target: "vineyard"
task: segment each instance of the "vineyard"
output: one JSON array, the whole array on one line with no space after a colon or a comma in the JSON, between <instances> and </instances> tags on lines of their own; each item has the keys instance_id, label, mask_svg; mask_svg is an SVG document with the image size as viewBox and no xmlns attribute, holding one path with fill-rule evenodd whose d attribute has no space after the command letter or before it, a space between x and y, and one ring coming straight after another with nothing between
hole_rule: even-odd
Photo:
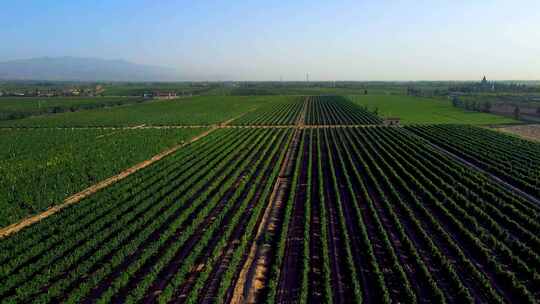
<instances>
[{"instance_id":1,"label":"vineyard","mask_svg":"<svg viewBox=\"0 0 540 304\"><path fill-rule=\"evenodd\" d=\"M88 199L49 221L44 221L0 243L1 251L1 284L0 297L8 301L25 301L31 299L41 302L79 302L88 296L105 303L112 301L131 302L154 298L162 303L179 296L189 299L220 296L229 291L234 268L222 269L224 263L238 262L246 245L252 238L251 234L271 189L271 180L277 176L279 162L291 130L247 129L237 131L225 130L216 132L146 170ZM215 288L208 289L209 282L214 282ZM207 295L201 295L204 285Z\"/></svg>"},{"instance_id":2,"label":"vineyard","mask_svg":"<svg viewBox=\"0 0 540 304\"><path fill-rule=\"evenodd\" d=\"M379 124L383 121L374 114L370 113L355 105L344 97L336 96L315 96L317 97L312 97L309 103L306 115L306 125L364 125Z\"/></svg>"},{"instance_id":3,"label":"vineyard","mask_svg":"<svg viewBox=\"0 0 540 304\"><path fill-rule=\"evenodd\" d=\"M28 97L22 98L4 98L0 99L0 121L5 120L19 119L30 116L76 111L133 104L144 102L145 100L139 97L95 97L91 98L87 97L48 97L44 98Z\"/></svg>"},{"instance_id":4,"label":"vineyard","mask_svg":"<svg viewBox=\"0 0 540 304\"><path fill-rule=\"evenodd\" d=\"M239 125L276 126L288 125L290 126L294 125L304 111L305 118L302 122L307 125L369 125L380 124L382 121L379 117L353 104L343 97L337 96L308 96L310 97L296 98L287 102L278 103L274 102L261 107L254 111L233 122L233 124Z\"/></svg>"},{"instance_id":5,"label":"vineyard","mask_svg":"<svg viewBox=\"0 0 540 304\"><path fill-rule=\"evenodd\" d=\"M0 228L24 217L41 211L50 206L62 201L66 195L77 192L100 181L129 166L145 160L164 149L180 143L205 130L206 129L162 129L126 130L100 130L92 129L74 130L70 129L0 130L0 141L3 149L0 150L0 203Z\"/></svg>"},{"instance_id":6,"label":"vineyard","mask_svg":"<svg viewBox=\"0 0 540 304\"><path fill-rule=\"evenodd\" d=\"M126 106L98 109L41 116L37 116L14 120L0 121L0 127L109 127L151 125L211 125L232 118L251 110L272 100L272 98L263 96L259 97L235 97L221 96L217 97L199 96L197 97L177 99L173 100L148 102Z\"/></svg>"},{"instance_id":7,"label":"vineyard","mask_svg":"<svg viewBox=\"0 0 540 304\"><path fill-rule=\"evenodd\" d=\"M439 146L480 167L534 196L540 197L540 145L513 137L504 135L476 127L455 125L412 127L408 129Z\"/></svg>"},{"instance_id":8,"label":"vineyard","mask_svg":"<svg viewBox=\"0 0 540 304\"><path fill-rule=\"evenodd\" d=\"M28 132L28 141L51 137L45 132L59 132L61 139L43 145L58 146L57 152L68 150L65 136L74 136L74 145L89 148L109 133L112 149L103 144L103 154L112 159L121 156L134 161L166 148L172 138L196 138L169 155L66 208L0 240L0 303L394 303L537 303L540 298L540 209L539 199L540 145L469 125L419 125L404 127L384 127L378 115L340 96L259 97L253 103L237 98L242 108L215 118L209 128L87 129L74 130L54 129L0 130L0 135L6 137L6 132ZM2 152L0 160L30 149L28 144L13 143L9 152ZM122 136L127 144L156 148L123 155ZM84 158L60 164L60 168L80 168ZM44 158L19 165L28 169L48 161ZM76 174L64 178L77 180L83 171L74 170ZM9 204L26 201L20 193ZM207 110L219 116L219 107ZM178 118L181 125L193 120ZM61 200L62 189L54 199ZM8 188L12 181L0 185Z\"/></svg>"},{"instance_id":9,"label":"vineyard","mask_svg":"<svg viewBox=\"0 0 540 304\"><path fill-rule=\"evenodd\" d=\"M294 125L303 109L304 103L304 99L300 97L288 97L286 100L278 102L273 102L260 107L254 111L250 112L235 121L231 124L240 125L273 126Z\"/></svg>"},{"instance_id":10,"label":"vineyard","mask_svg":"<svg viewBox=\"0 0 540 304\"><path fill-rule=\"evenodd\" d=\"M369 128L315 129L305 131L298 155L294 181L281 227L285 228L276 244L278 252L274 257L274 270L267 296L271 302L285 303L291 299L302 303L325 302L343 303L350 301L375 303L403 299L407 302L438 302L533 303L540 294L538 239L540 207L491 182L484 176L454 162L404 131L396 128Z\"/></svg>"}]
</instances>

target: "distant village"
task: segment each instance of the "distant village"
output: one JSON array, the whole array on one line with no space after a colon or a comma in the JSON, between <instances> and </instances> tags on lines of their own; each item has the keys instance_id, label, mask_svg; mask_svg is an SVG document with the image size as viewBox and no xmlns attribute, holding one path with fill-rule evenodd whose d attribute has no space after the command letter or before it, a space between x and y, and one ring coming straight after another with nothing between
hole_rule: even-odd
<instances>
[{"instance_id":1,"label":"distant village","mask_svg":"<svg viewBox=\"0 0 540 304\"><path fill-rule=\"evenodd\" d=\"M94 87L83 87L85 88L77 87L62 88L30 89L12 89L14 90L4 89L0 90L0 97L67 97L89 97L102 96L104 92L104 89L102 85L97 85Z\"/></svg>"}]
</instances>

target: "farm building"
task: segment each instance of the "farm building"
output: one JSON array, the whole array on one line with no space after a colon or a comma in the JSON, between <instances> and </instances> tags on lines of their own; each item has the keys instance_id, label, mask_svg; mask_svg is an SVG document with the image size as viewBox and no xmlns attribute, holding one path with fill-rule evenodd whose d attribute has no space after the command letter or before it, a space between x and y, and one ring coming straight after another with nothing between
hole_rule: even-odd
<instances>
[{"instance_id":1,"label":"farm building","mask_svg":"<svg viewBox=\"0 0 540 304\"><path fill-rule=\"evenodd\" d=\"M400 122L400 118L396 117L387 117L389 118L385 118L383 122L385 126L399 126Z\"/></svg>"},{"instance_id":2,"label":"farm building","mask_svg":"<svg viewBox=\"0 0 540 304\"><path fill-rule=\"evenodd\" d=\"M164 92L156 91L155 93L154 91L153 98L156 99L173 99L177 98L177 96L176 92Z\"/></svg>"}]
</instances>

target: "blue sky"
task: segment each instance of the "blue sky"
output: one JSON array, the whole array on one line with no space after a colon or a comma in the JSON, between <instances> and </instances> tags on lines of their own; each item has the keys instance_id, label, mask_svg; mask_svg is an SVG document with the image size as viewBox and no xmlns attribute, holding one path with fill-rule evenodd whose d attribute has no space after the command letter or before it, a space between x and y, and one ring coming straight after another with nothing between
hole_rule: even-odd
<instances>
[{"instance_id":1,"label":"blue sky","mask_svg":"<svg viewBox=\"0 0 540 304\"><path fill-rule=\"evenodd\" d=\"M225 79L248 80L303 79L307 71L313 80L423 80L476 79L485 74L492 79L540 79L540 0L505 1L501 0L437 1L390 0L374 1L212 1L80 0L76 1L58 0L19 0L3 3L0 13L0 61L48 56L73 56L128 60L133 62L178 68L190 77L204 78L210 75L219 75Z\"/></svg>"}]
</instances>

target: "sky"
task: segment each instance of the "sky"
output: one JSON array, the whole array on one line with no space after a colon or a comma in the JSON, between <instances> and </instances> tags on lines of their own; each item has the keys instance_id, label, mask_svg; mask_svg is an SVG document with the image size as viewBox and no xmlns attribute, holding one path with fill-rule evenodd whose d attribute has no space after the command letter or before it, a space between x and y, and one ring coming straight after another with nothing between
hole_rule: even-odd
<instances>
[{"instance_id":1,"label":"sky","mask_svg":"<svg viewBox=\"0 0 540 304\"><path fill-rule=\"evenodd\" d=\"M249 1L95 0L18 0L4 2L0 11L0 61L31 58L68 56L126 60L137 63L177 68L186 77L197 78L214 76L226 80L304 80L307 72L313 80L477 80L483 75L495 80L540 80L540 0L454 0L450 1L424 0L288 1Z\"/></svg>"}]
</instances>

